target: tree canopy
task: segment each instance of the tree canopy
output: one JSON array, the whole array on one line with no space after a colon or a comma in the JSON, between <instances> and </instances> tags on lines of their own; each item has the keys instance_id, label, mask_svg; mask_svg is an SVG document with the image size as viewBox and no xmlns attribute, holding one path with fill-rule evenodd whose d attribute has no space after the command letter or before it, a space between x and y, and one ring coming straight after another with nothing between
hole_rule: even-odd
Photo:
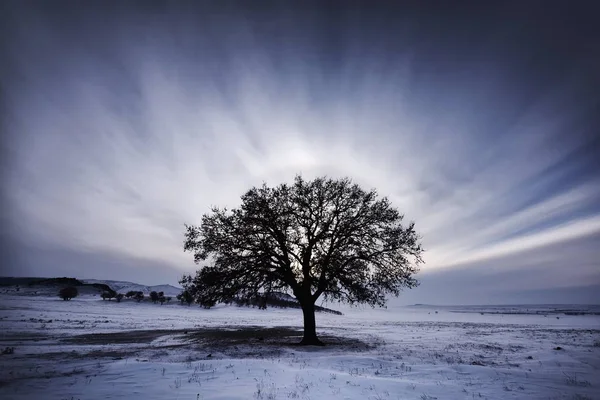
<instances>
[{"instance_id":1,"label":"tree canopy","mask_svg":"<svg viewBox=\"0 0 600 400\"><path fill-rule=\"evenodd\" d=\"M64 300L70 300L78 296L78 289L73 286L69 286L64 288L60 289L59 293L59 297L63 299Z\"/></svg>"},{"instance_id":2,"label":"tree canopy","mask_svg":"<svg viewBox=\"0 0 600 400\"><path fill-rule=\"evenodd\" d=\"M315 329L314 304L319 298L350 303L364 303L374 306L385 306L387 295L398 296L402 289L416 287L418 283L414 276L422 259L422 249L413 223L402 225L403 216L386 197L380 197L375 190L366 191L347 178L336 180L321 176L309 182L297 175L293 184L269 187L265 184L251 189L242 195L240 207L232 209L213 207L210 213L203 215L200 226L186 225L184 249L193 253L195 262L212 261L212 265L203 267L192 280L195 286L194 294L198 302L206 304L229 301L236 297L247 298L276 290L283 291L290 290L298 300L304 312L304 344L319 344Z\"/></svg>"}]
</instances>

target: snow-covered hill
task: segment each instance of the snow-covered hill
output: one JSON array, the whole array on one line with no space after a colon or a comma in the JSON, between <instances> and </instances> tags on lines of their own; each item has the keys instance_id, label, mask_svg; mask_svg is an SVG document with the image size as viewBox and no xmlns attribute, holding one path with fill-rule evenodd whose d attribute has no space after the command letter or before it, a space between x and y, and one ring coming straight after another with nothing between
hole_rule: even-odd
<instances>
[{"instance_id":1,"label":"snow-covered hill","mask_svg":"<svg viewBox=\"0 0 600 400\"><path fill-rule=\"evenodd\" d=\"M125 294L129 291L141 291L145 294L148 294L153 291L159 292L163 291L165 295L171 296L175 296L181 292L183 288L181 288L166 284L160 285L148 286L136 283L124 281L105 280L89 279L81 279L85 283L100 283L105 284L117 292Z\"/></svg>"}]
</instances>

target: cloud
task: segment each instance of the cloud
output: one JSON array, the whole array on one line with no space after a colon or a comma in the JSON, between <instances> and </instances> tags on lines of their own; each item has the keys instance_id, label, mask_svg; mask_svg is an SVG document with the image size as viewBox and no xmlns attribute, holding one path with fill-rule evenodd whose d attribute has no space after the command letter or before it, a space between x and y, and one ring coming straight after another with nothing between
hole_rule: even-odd
<instances>
[{"instance_id":1,"label":"cloud","mask_svg":"<svg viewBox=\"0 0 600 400\"><path fill-rule=\"evenodd\" d=\"M349 176L362 185L376 188L416 222L427 252L424 272L459 267L471 262L505 264L516 255L527 253L532 261L522 267L531 269L548 260L531 256L594 236L600 231L600 185L593 155L599 144L590 137L593 110L586 106L587 82L569 72L543 86L517 86L511 78L521 68L492 66L479 61L470 65L471 78L451 64L440 64L439 76L432 72L430 59L436 50L406 40L402 48L391 52L392 42L369 50L372 32L355 31L339 43L339 54L329 54L321 36L301 30L314 16L303 16L289 26L277 17L269 29L242 15L228 14L199 22L175 11L174 16L123 14L111 20L110 31L88 15L77 18L77 36L44 13L31 13L11 28L15 38L10 53L13 70L19 70L19 77L7 85L10 140L6 146L13 156L6 179L13 237L45 246L128 260L151 260L179 271L192 271L191 255L182 253L183 223L197 223L211 205L236 206L243 191L264 181L272 185L291 180L295 174ZM588 261L573 253L573 269ZM279 41L277 33L288 32L289 40Z\"/></svg>"},{"instance_id":2,"label":"cloud","mask_svg":"<svg viewBox=\"0 0 600 400\"><path fill-rule=\"evenodd\" d=\"M583 304L599 304L600 271L597 265L600 250L597 245L600 235L597 233L586 237L563 241L559 246L549 245L520 252L497 258L467 262L455 265L451 268L429 269L420 274L421 285L415 289L403 293L399 298L390 300L390 306L420 303L437 304L528 304L537 303L558 304L562 303Z\"/></svg>"}]
</instances>

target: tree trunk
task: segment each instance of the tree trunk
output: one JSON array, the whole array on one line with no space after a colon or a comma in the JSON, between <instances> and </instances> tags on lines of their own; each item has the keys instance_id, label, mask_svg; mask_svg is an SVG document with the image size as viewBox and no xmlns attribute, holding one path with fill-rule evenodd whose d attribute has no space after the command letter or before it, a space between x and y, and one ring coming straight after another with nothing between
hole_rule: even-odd
<instances>
[{"instance_id":1,"label":"tree trunk","mask_svg":"<svg viewBox=\"0 0 600 400\"><path fill-rule=\"evenodd\" d=\"M302 305L304 324L304 333L302 341L299 343L302 345L325 345L318 338L316 334L315 308L314 303L306 303Z\"/></svg>"}]
</instances>

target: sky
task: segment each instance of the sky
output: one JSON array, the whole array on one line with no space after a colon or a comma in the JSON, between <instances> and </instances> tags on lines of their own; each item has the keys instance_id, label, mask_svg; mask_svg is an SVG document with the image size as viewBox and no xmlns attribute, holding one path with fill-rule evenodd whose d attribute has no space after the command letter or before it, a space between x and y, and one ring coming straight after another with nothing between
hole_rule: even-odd
<instances>
[{"instance_id":1,"label":"sky","mask_svg":"<svg viewBox=\"0 0 600 400\"><path fill-rule=\"evenodd\" d=\"M88 2L8 0L0 5L2 118L2 214L1 243L3 256L1 276L65 276L132 281L145 284L176 284L181 274L196 271L192 254L183 252L184 224L198 224L211 205L236 207L242 194L254 185L291 182L295 175L346 177L389 198L416 227L426 250L418 288L405 292L391 304L436 304L600 303L600 35L594 2L403 2L316 2Z\"/></svg>"}]
</instances>

